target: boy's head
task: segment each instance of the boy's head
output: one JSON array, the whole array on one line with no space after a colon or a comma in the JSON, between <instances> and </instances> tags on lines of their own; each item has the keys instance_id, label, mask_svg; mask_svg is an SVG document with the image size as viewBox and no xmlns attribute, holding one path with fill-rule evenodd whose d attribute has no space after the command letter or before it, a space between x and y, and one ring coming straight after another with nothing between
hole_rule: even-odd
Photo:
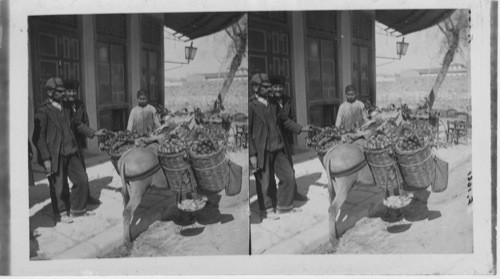
<instances>
[{"instance_id":1,"label":"boy's head","mask_svg":"<svg viewBox=\"0 0 500 279\"><path fill-rule=\"evenodd\" d=\"M148 103L148 94L146 90L142 89L140 89L139 91L138 89L137 95L138 105L142 107L145 107Z\"/></svg>"},{"instance_id":2,"label":"boy's head","mask_svg":"<svg viewBox=\"0 0 500 279\"><path fill-rule=\"evenodd\" d=\"M357 95L355 88L353 85L349 85L345 87L346 100L350 103L352 103L356 101Z\"/></svg>"}]
</instances>

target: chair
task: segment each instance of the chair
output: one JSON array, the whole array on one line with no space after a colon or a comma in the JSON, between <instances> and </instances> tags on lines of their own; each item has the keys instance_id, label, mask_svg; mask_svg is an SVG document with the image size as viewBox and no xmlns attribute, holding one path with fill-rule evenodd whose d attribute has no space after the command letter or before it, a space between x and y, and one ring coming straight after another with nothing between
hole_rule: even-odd
<instances>
[{"instance_id":1,"label":"chair","mask_svg":"<svg viewBox=\"0 0 500 279\"><path fill-rule=\"evenodd\" d=\"M446 113L446 118L456 118L457 116L457 110L455 109L448 109Z\"/></svg>"},{"instance_id":2,"label":"chair","mask_svg":"<svg viewBox=\"0 0 500 279\"><path fill-rule=\"evenodd\" d=\"M236 134L235 139L236 137L236 146L246 148L248 145L248 125L246 124L239 125L237 124L235 125L236 129Z\"/></svg>"},{"instance_id":3,"label":"chair","mask_svg":"<svg viewBox=\"0 0 500 279\"><path fill-rule=\"evenodd\" d=\"M446 132L447 144L449 141L450 136L453 143L453 139L456 133L456 120L450 120L450 118L455 118L457 117L457 113L456 109L448 109L446 112L447 124L447 128Z\"/></svg>"},{"instance_id":4,"label":"chair","mask_svg":"<svg viewBox=\"0 0 500 279\"><path fill-rule=\"evenodd\" d=\"M463 136L465 139L466 144L468 140L468 139L470 120L469 114L464 112L460 112L456 114L458 119L455 124L456 136L456 143L458 143L460 137Z\"/></svg>"}]
</instances>

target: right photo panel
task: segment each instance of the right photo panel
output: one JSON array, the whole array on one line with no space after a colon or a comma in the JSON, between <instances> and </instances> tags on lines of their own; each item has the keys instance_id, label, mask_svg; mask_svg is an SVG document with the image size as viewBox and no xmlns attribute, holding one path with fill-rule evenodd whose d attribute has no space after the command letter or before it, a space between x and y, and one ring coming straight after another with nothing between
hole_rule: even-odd
<instances>
[{"instance_id":1,"label":"right photo panel","mask_svg":"<svg viewBox=\"0 0 500 279\"><path fill-rule=\"evenodd\" d=\"M470 29L470 10L345 10L248 12L248 139L250 167L249 184L251 254L473 254L472 131Z\"/></svg>"}]
</instances>

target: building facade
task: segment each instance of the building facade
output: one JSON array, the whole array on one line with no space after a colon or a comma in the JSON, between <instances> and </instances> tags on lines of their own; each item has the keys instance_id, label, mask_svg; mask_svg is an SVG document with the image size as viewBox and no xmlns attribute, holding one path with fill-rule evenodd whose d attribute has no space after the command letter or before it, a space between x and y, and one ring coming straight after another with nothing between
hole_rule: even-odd
<instances>
[{"instance_id":1,"label":"building facade","mask_svg":"<svg viewBox=\"0 0 500 279\"><path fill-rule=\"evenodd\" d=\"M249 13L249 36L248 40L249 54L249 76L259 72L283 75L287 79L286 92L291 98L294 105L297 123L304 125L309 124L319 126L329 126L334 125L339 106L345 99L344 88L351 83L357 88L359 99L376 103L375 56L375 11L298 11L296 12L255 12ZM305 140L306 134L293 139L295 153L306 149Z\"/></svg>"},{"instance_id":2,"label":"building facade","mask_svg":"<svg viewBox=\"0 0 500 279\"><path fill-rule=\"evenodd\" d=\"M164 14L129 14L114 14L112 15L86 15L40 16L29 17L29 58L30 62L29 77L29 111L31 120L35 108L47 98L44 86L47 79L56 76L66 79L75 79L80 81L79 97L86 105L91 127L95 129L104 128L115 131L126 129L129 113L132 107L137 104L136 93L140 88L148 90L150 103L155 105L164 103L164 80L163 69L164 65L163 29ZM98 143L96 138L89 141L89 151L97 152ZM29 126L29 135L31 136L34 124L30 121Z\"/></svg>"}]
</instances>

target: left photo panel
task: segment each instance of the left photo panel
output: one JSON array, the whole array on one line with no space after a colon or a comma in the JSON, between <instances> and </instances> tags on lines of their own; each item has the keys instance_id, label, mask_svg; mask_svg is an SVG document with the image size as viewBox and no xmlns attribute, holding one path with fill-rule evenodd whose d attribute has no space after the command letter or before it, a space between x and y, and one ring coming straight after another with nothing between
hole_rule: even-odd
<instances>
[{"instance_id":1,"label":"left photo panel","mask_svg":"<svg viewBox=\"0 0 500 279\"><path fill-rule=\"evenodd\" d=\"M214 12L208 13L106 14L28 16L29 101L28 105L29 191L29 254L30 261L64 259L184 256L221 255L249 255L249 184L247 116L248 106L247 13Z\"/></svg>"}]
</instances>

